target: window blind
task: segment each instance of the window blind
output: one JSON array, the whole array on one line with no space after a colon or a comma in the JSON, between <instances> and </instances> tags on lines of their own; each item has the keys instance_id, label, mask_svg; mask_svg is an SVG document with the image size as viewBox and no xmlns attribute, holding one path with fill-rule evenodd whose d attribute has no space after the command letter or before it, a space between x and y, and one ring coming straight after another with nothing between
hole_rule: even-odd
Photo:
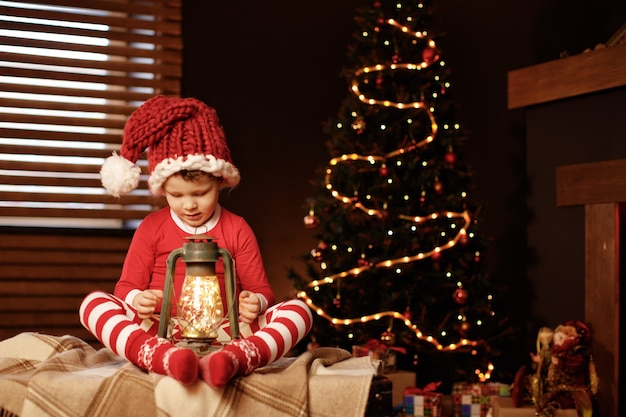
<instances>
[{"instance_id":1,"label":"window blind","mask_svg":"<svg viewBox=\"0 0 626 417\"><path fill-rule=\"evenodd\" d=\"M181 0L42 0L36 2L0 1L0 224L10 224L122 227L164 204L162 200L154 198L147 190L147 163L142 159L139 163L143 173L139 187L127 195L116 198L108 195L101 185L99 171L104 159L120 148L124 124L131 112L155 94L179 95L182 69Z\"/></svg>"}]
</instances>

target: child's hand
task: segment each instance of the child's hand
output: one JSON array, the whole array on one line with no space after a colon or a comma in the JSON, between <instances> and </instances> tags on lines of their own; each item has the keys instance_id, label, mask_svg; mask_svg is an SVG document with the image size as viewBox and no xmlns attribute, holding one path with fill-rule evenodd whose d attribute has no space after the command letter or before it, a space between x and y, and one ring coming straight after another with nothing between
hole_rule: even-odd
<instances>
[{"instance_id":1,"label":"child's hand","mask_svg":"<svg viewBox=\"0 0 626 417\"><path fill-rule=\"evenodd\" d=\"M261 303L257 295L248 290L244 290L239 294L238 303L239 317L242 322L249 324L253 322L257 317L260 311Z\"/></svg>"},{"instance_id":2,"label":"child's hand","mask_svg":"<svg viewBox=\"0 0 626 417\"><path fill-rule=\"evenodd\" d=\"M163 291L159 290L148 289L136 295L133 301L133 307L137 310L139 318L144 319L151 318L158 304L163 296Z\"/></svg>"}]
</instances>

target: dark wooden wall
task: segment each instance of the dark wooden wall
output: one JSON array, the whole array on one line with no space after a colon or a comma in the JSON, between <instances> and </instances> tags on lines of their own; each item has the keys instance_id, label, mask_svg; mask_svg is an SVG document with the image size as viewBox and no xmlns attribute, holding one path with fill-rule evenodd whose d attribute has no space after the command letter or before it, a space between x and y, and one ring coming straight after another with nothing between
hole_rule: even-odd
<instances>
[{"instance_id":1,"label":"dark wooden wall","mask_svg":"<svg viewBox=\"0 0 626 417\"><path fill-rule=\"evenodd\" d=\"M62 229L40 229L0 228L0 341L22 332L37 332L54 335L74 335L92 344L97 344L95 338L80 324L78 312L81 301L92 290L112 291L121 271L121 267L133 232L125 231L97 231Z\"/></svg>"}]
</instances>

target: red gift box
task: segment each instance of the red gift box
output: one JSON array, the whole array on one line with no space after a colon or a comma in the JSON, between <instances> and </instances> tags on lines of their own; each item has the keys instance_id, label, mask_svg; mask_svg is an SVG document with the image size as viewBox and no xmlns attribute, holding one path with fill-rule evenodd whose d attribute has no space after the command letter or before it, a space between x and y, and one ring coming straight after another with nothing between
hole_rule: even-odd
<instances>
[{"instance_id":1,"label":"red gift box","mask_svg":"<svg viewBox=\"0 0 626 417\"><path fill-rule=\"evenodd\" d=\"M434 392L440 383L431 383L421 389L414 387L407 387L404 392L404 405L406 416L421 417L440 417L442 414L442 394Z\"/></svg>"}]
</instances>

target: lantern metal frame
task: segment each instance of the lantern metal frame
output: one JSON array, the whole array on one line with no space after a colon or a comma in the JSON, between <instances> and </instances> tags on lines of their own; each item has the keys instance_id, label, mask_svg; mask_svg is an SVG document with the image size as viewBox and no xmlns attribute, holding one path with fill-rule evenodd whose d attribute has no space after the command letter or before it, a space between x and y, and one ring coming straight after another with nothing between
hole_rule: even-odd
<instances>
[{"instance_id":1,"label":"lantern metal frame","mask_svg":"<svg viewBox=\"0 0 626 417\"><path fill-rule=\"evenodd\" d=\"M215 274L215 265L221 257L224 265L224 274L226 297L228 305L227 315L230 323L230 334L231 340L239 338L238 305L234 264L231 254L224 248L219 247L212 237L205 234L197 234L186 237L187 242L183 243L182 247L173 250L169 255L166 263L167 267L158 334L160 337L167 338L172 314L172 296L174 292L174 281L176 266L176 261L180 258L186 265L187 270L186 275L200 275ZM206 339L184 338L179 345L193 349L199 354L204 354L216 348L215 339Z\"/></svg>"}]
</instances>

